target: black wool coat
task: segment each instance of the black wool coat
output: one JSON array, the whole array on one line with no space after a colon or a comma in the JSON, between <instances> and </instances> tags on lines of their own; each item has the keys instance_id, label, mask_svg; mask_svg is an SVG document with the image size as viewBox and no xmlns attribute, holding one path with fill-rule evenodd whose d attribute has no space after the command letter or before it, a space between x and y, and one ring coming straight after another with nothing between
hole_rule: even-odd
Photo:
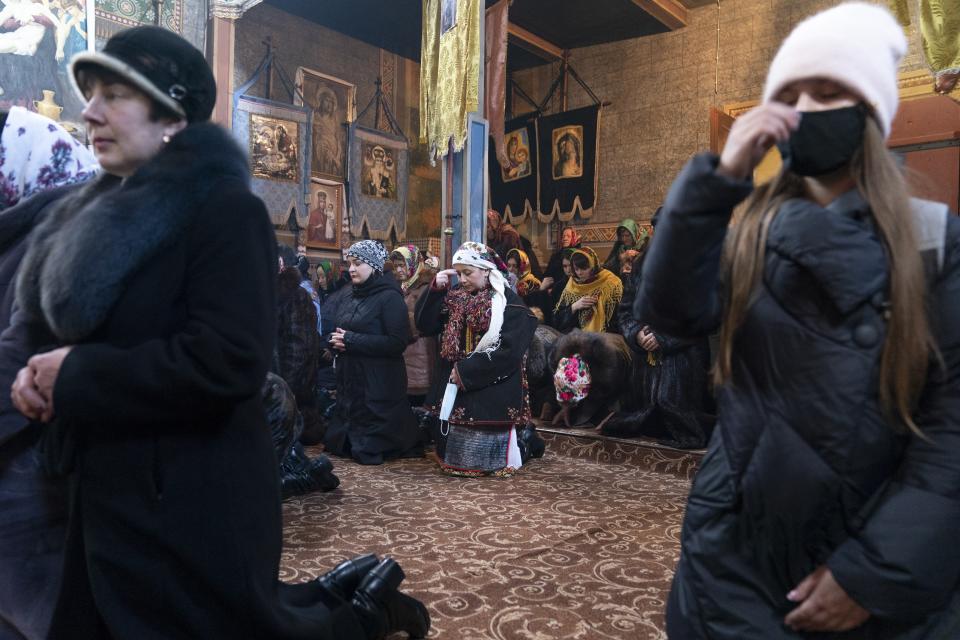
<instances>
[{"instance_id":1,"label":"black wool coat","mask_svg":"<svg viewBox=\"0 0 960 640\"><path fill-rule=\"evenodd\" d=\"M36 346L73 345L60 370L54 390L56 417L44 436L51 467L70 471L70 509L62 589L52 625L50 638L186 638L190 637L341 638L360 633L351 609L342 602L321 601L313 585L292 588L277 581L282 538L278 468L260 393L271 359L275 336L275 237L263 203L249 192L246 157L226 132L212 125L190 125L123 183L107 175L60 202L31 236L18 281L17 298L23 317L19 326Z\"/></svg>"},{"instance_id":2,"label":"black wool coat","mask_svg":"<svg viewBox=\"0 0 960 640\"><path fill-rule=\"evenodd\" d=\"M374 272L365 282L345 293L338 306L336 327L345 329L345 351L337 355L335 364L337 376L337 404L323 440L327 451L337 456L350 456L362 464L379 464L388 458L421 456L423 452L416 420L408 403L406 372L403 354L411 339L407 308L398 282L391 275Z\"/></svg>"},{"instance_id":3,"label":"black wool coat","mask_svg":"<svg viewBox=\"0 0 960 640\"><path fill-rule=\"evenodd\" d=\"M816 637L871 639L955 638L960 627L960 549L955 538L960 528L960 280L960 220L953 216L947 223L943 269L929 273L929 319L944 367L932 363L914 420L926 436L922 439L885 421L878 397L878 370L886 330L884 314L888 285L888 260L866 203L854 189L823 208L806 199L787 200L770 226L763 279L734 343L733 380L718 392L718 423L690 494L682 535L682 550L668 607L668 631L673 638L770 639L806 637L784 627L783 619L795 606L785 595L819 566L826 565L844 591L872 615L865 624L853 631ZM694 158L673 183L648 257L636 306L637 317L659 330L682 337L707 334L718 325L722 306L718 285L720 254L732 209L753 189L750 183L730 180L716 173L718 157L708 153Z\"/></svg>"}]
</instances>

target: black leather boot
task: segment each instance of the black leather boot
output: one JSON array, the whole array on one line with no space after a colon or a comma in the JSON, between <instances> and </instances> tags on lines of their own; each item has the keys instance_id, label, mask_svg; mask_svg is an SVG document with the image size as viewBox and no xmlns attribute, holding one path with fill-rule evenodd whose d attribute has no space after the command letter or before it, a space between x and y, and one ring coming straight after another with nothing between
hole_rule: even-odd
<instances>
[{"instance_id":1,"label":"black leather boot","mask_svg":"<svg viewBox=\"0 0 960 640\"><path fill-rule=\"evenodd\" d=\"M517 443L520 450L522 463L525 464L531 459L542 458L545 452L545 441L541 438L532 424L526 424L523 429L517 431Z\"/></svg>"},{"instance_id":2,"label":"black leather boot","mask_svg":"<svg viewBox=\"0 0 960 640\"><path fill-rule=\"evenodd\" d=\"M366 576L378 565L379 561L376 555L368 554L346 560L330 571L316 580L328 591L345 601L350 601L358 587Z\"/></svg>"},{"instance_id":3,"label":"black leather boot","mask_svg":"<svg viewBox=\"0 0 960 640\"><path fill-rule=\"evenodd\" d=\"M401 568L393 559L387 558L367 574L353 595L352 606L367 634L367 640L380 640L390 633L397 631L403 631L409 634L410 638L425 638L430 628L430 616L424 605L417 600L398 591L398 587L405 577Z\"/></svg>"}]
</instances>

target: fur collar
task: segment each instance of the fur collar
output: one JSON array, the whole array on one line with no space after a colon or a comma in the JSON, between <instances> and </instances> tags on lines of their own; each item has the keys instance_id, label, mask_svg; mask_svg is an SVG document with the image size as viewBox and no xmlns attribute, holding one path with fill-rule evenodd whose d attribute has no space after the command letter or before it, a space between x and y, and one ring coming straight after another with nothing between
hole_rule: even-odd
<instances>
[{"instance_id":1,"label":"fur collar","mask_svg":"<svg viewBox=\"0 0 960 640\"><path fill-rule=\"evenodd\" d=\"M72 344L88 338L104 321L135 273L145 264L180 239L222 179L236 178L248 183L249 175L245 154L225 130L211 124L190 125L177 135L149 162L124 181L107 173L59 201L33 233L17 280L17 302L34 319L43 320L64 344Z\"/></svg>"}]
</instances>

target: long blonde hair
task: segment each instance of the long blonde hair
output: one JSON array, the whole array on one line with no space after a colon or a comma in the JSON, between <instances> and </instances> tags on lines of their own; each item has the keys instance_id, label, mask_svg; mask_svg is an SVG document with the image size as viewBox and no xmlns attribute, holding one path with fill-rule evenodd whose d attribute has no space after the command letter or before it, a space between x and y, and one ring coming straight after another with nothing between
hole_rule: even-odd
<instances>
[{"instance_id":1,"label":"long blonde hair","mask_svg":"<svg viewBox=\"0 0 960 640\"><path fill-rule=\"evenodd\" d=\"M926 283L910 210L909 194L903 174L885 145L884 138L875 120L868 116L865 128L863 145L851 160L850 171L858 189L870 206L873 218L889 259L890 304L886 336L882 351L879 376L880 404L888 421L897 426L904 425L920 433L911 416L924 386L931 355L936 349L927 316ZM720 385L732 381L733 341L753 301L763 274L767 238L770 226L781 204L787 199L806 195L802 178L783 169L769 184L760 187L751 195L727 236L721 269L726 285L726 302L718 354L713 374L715 384Z\"/></svg>"}]
</instances>

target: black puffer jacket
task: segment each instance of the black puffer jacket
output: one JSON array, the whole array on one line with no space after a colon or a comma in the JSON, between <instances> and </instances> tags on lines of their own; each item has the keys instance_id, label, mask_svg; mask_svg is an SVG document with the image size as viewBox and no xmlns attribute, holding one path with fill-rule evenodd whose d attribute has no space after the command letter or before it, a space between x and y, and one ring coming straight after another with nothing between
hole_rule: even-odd
<instances>
[{"instance_id":1,"label":"black puffer jacket","mask_svg":"<svg viewBox=\"0 0 960 640\"><path fill-rule=\"evenodd\" d=\"M353 287L350 294L341 301L337 313L337 327L345 329L345 351L336 357L337 405L324 439L327 451L340 456L350 456L363 464L378 464L389 458L422 455L419 431L406 395L407 383L403 353L411 338L407 309L398 283L392 276L374 273L365 283Z\"/></svg>"},{"instance_id":2,"label":"black puffer jacket","mask_svg":"<svg viewBox=\"0 0 960 640\"><path fill-rule=\"evenodd\" d=\"M804 199L784 203L770 229L764 278L734 345L733 381L718 392L718 425L691 492L682 537L682 553L668 607L668 632L675 638L772 639L802 637L783 626L784 617L794 606L785 595L818 566L826 564L842 588L872 615L864 625L837 638L960 638L960 547L955 540L960 527L960 301L960 219L949 219L943 267L930 275L930 317L945 369L932 366L915 419L926 439L895 431L882 417L878 399L878 371L885 330L883 304L888 286L887 260L866 203L852 190L824 208ZM691 161L672 186L647 262L636 306L637 316L657 329L681 336L704 335L719 324L721 305L718 288L719 257L732 208L749 193L753 185L716 175L717 156L704 154Z\"/></svg>"}]
</instances>

